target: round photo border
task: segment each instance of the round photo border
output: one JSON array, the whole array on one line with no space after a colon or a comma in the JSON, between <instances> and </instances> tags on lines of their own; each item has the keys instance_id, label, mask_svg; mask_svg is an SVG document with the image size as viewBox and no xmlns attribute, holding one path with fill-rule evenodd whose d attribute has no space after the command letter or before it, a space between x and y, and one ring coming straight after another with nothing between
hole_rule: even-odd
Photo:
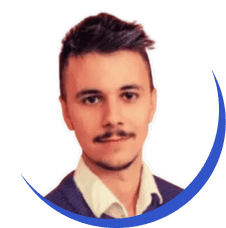
<instances>
[{"instance_id":1,"label":"round photo border","mask_svg":"<svg viewBox=\"0 0 226 228\"><path fill-rule=\"evenodd\" d=\"M200 171L195 178L180 194L170 201L164 205L154 210L141 215L136 216L128 218L118 219L104 219L92 218L72 213L52 203L46 199L35 190L26 180L23 176L22 176L28 185L34 192L38 197L51 207L62 214L70 218L83 223L96 226L103 227L114 227L112 228L121 227L130 227L142 225L150 223L156 221L169 215L179 209L192 199L201 189L209 179L216 166L220 156L222 149L224 141L225 135L225 107L222 93L220 87L216 78L213 71L212 71L215 81L217 88L218 93L219 109L219 115L218 126L216 135L215 140L210 153L205 163Z\"/></svg>"}]
</instances>

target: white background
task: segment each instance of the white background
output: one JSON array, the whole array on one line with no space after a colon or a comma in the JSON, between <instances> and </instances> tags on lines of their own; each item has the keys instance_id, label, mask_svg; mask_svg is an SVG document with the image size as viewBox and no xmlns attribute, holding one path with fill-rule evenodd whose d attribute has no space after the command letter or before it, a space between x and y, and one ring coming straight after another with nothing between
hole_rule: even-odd
<instances>
[{"instance_id":1,"label":"white background","mask_svg":"<svg viewBox=\"0 0 226 228\"><path fill-rule=\"evenodd\" d=\"M1 222L4 227L50 227L55 226L78 227L89 227L68 218L53 210L39 199L22 180L21 173L35 189L44 196L71 170L75 168L80 153L80 149L73 134L66 129L61 114L58 98L58 57L61 40L68 29L85 17L103 10L130 21L136 20L144 25L145 30L156 42L156 50L149 52L158 91L158 109L149 137L144 148L144 156L154 173L182 187L186 187L195 177L204 163L211 149L216 131L218 117L216 88L210 71L213 70L221 87L224 96L226 96L225 76L226 48L225 42L226 36L224 27L226 19L224 1L139 1L139 6L137 1L83 1L79 3L75 1L41 1L37 2L25 1L11 1L0 5L1 33L1 56L0 111L1 189L0 203L3 210ZM225 184L224 180L226 155L224 149L214 173L204 187L191 201L178 211L166 218L142 227L171 227L210 226L223 227L226 223L224 218L226 198L223 191Z\"/></svg>"}]
</instances>

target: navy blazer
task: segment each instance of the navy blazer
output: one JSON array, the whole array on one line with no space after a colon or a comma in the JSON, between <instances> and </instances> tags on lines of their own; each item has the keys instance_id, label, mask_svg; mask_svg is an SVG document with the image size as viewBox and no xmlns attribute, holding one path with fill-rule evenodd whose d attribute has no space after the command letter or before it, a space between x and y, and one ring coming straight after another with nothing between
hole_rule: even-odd
<instances>
[{"instance_id":1,"label":"navy blazer","mask_svg":"<svg viewBox=\"0 0 226 228\"><path fill-rule=\"evenodd\" d=\"M53 190L47 195L44 197L51 202L60 207L73 213L89 217L96 218L95 216L84 199L81 193L75 183L73 177L75 171L70 172L61 182L58 187ZM184 190L183 189L168 182L156 176L154 176L156 183L161 194L163 198L163 202L161 205L159 202L159 198L156 194L152 194L152 198L153 198L152 202L148 207L143 213L145 213L155 209L165 204L175 197ZM107 219L113 218L105 214L103 214L100 218Z\"/></svg>"}]
</instances>

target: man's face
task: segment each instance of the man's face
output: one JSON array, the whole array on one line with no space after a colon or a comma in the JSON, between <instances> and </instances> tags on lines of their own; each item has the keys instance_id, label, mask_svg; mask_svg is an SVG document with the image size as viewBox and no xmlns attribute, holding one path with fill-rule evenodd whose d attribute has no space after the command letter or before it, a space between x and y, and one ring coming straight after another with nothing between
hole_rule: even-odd
<instances>
[{"instance_id":1,"label":"man's face","mask_svg":"<svg viewBox=\"0 0 226 228\"><path fill-rule=\"evenodd\" d=\"M148 125L154 116L156 104L156 90L150 91L150 80L148 71L144 61L139 53L130 51L119 51L109 54L88 53L82 57L71 57L69 60L66 75L65 85L67 102L61 100L62 108L66 124L70 130L74 130L84 154L93 161L109 167L118 167L126 165L138 156L142 154L142 147L148 132Z\"/></svg>"}]
</instances>

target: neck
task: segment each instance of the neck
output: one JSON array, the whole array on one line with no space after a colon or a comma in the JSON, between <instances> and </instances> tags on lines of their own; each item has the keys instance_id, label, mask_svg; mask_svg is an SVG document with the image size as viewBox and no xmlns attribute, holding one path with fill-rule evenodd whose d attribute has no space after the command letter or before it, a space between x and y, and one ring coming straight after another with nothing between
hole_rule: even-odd
<instances>
[{"instance_id":1,"label":"neck","mask_svg":"<svg viewBox=\"0 0 226 228\"><path fill-rule=\"evenodd\" d=\"M125 207L128 213L129 217L137 215L136 214L136 206L138 198L139 192L140 179L142 163L141 159L141 155L139 155L135 161L127 168L123 170L117 171L115 171L107 170L97 165L89 160L84 154L84 152L82 156L85 163L90 169L93 173L94 172L102 181L111 191Z\"/></svg>"}]
</instances>

